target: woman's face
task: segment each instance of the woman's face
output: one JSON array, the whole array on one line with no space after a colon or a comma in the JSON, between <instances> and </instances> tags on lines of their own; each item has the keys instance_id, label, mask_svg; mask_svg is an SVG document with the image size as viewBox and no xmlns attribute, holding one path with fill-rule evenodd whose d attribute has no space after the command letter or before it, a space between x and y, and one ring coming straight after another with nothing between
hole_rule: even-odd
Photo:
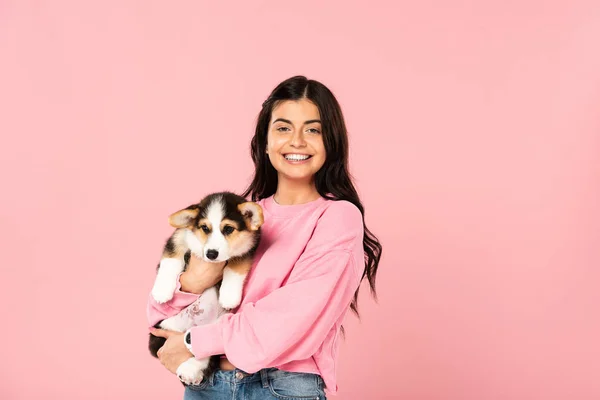
<instances>
[{"instance_id":1,"label":"woman's face","mask_svg":"<svg viewBox=\"0 0 600 400\"><path fill-rule=\"evenodd\" d=\"M319 110L312 102L306 99L295 101L284 101L274 107L269 125L267 140L267 153L272 164L277 171L279 179L285 179L310 182L316 173L325 164L326 153L323 141Z\"/></svg>"}]
</instances>

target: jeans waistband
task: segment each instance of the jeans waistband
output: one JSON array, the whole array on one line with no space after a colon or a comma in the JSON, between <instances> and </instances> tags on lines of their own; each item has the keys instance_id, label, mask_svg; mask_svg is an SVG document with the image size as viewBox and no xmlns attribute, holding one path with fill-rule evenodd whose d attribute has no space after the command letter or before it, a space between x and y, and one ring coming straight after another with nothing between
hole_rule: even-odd
<instances>
[{"instance_id":1,"label":"jeans waistband","mask_svg":"<svg viewBox=\"0 0 600 400\"><path fill-rule=\"evenodd\" d=\"M232 383L247 383L257 381L261 381L263 387L268 387L269 383L269 379L276 379L290 373L290 372L280 370L276 368L266 368L254 373L249 373L237 368L233 370L225 370L217 369L209 378L209 384L213 385L215 380L220 380ZM316 374L310 374L315 375L319 383L323 383L322 378Z\"/></svg>"}]
</instances>

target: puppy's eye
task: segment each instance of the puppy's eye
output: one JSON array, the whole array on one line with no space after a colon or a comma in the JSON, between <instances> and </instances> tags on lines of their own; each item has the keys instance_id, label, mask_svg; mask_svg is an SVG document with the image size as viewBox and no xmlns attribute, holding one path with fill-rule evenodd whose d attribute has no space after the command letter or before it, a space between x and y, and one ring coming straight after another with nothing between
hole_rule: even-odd
<instances>
[{"instance_id":1,"label":"puppy's eye","mask_svg":"<svg viewBox=\"0 0 600 400\"><path fill-rule=\"evenodd\" d=\"M201 225L200 227L204 233L208 234L210 231L210 229L205 225Z\"/></svg>"},{"instance_id":2,"label":"puppy's eye","mask_svg":"<svg viewBox=\"0 0 600 400\"><path fill-rule=\"evenodd\" d=\"M223 234L228 235L234 232L235 229L231 226L228 225L223 228Z\"/></svg>"}]
</instances>

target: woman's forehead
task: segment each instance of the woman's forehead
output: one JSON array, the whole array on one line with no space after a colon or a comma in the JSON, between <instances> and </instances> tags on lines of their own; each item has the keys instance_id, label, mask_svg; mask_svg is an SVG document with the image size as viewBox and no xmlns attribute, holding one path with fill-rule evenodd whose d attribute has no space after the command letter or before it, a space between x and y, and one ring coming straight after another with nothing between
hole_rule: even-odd
<instances>
[{"instance_id":1,"label":"woman's forehead","mask_svg":"<svg viewBox=\"0 0 600 400\"><path fill-rule=\"evenodd\" d=\"M271 120L274 121L279 118L285 119L295 123L299 123L301 124L308 120L320 119L320 114L316 105L307 99L302 99L300 100L287 100L283 101L275 107L272 112Z\"/></svg>"}]
</instances>

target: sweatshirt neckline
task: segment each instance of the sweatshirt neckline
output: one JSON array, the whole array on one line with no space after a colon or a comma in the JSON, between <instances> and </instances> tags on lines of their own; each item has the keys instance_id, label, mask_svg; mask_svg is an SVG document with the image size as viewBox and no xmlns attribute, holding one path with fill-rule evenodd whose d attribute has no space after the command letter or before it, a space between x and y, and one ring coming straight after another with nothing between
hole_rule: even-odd
<instances>
[{"instance_id":1,"label":"sweatshirt neckline","mask_svg":"<svg viewBox=\"0 0 600 400\"><path fill-rule=\"evenodd\" d=\"M317 199L310 201L306 203L290 205L281 205L276 202L273 195L272 195L264 200L264 206L267 212L273 216L278 217L289 217L294 216L302 212L315 208L319 205L326 201L326 199L322 197L318 197Z\"/></svg>"}]
</instances>

